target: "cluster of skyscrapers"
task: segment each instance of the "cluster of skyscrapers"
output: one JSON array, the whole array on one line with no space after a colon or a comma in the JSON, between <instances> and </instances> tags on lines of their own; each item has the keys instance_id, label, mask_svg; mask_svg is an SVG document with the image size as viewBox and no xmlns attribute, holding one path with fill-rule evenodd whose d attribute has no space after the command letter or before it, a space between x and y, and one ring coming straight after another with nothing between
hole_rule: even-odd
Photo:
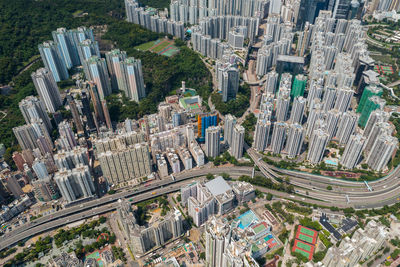
<instances>
[{"instance_id":1,"label":"cluster of skyscrapers","mask_svg":"<svg viewBox=\"0 0 400 267\"><path fill-rule=\"evenodd\" d=\"M258 50L257 57L256 73L258 76L262 76L266 74L270 71L272 67L276 67L277 61L279 55L290 55L292 42L294 37L293 29L290 24L284 24L280 15L273 14L270 16L268 16L267 21L265 34L264 34L261 48Z\"/></svg>"},{"instance_id":2,"label":"cluster of skyscrapers","mask_svg":"<svg viewBox=\"0 0 400 267\"><path fill-rule=\"evenodd\" d=\"M275 241L274 246L264 240L268 239L273 240L271 233L272 227L265 221L260 221L256 220L251 222L246 228L238 227L238 223L234 222L230 224L222 219L212 216L205 225L205 251L206 257L205 262L207 267L242 266L259 266L256 260L279 244Z\"/></svg>"},{"instance_id":3,"label":"cluster of skyscrapers","mask_svg":"<svg viewBox=\"0 0 400 267\"><path fill-rule=\"evenodd\" d=\"M364 228L360 228L355 231L351 238L345 237L340 243L339 247L333 246L328 249L327 253L322 262L326 267L347 266L355 266L359 262L364 259L368 258L381 248L383 244L388 237L388 233L384 227L375 221L371 219Z\"/></svg>"},{"instance_id":4,"label":"cluster of skyscrapers","mask_svg":"<svg viewBox=\"0 0 400 267\"><path fill-rule=\"evenodd\" d=\"M228 16L259 17L264 18L268 8L268 1L260 0L245 1L241 0L227 0L205 1L176 0L178 1L171 1L170 8L170 16L172 21L179 21L184 23L197 24L204 18L218 16Z\"/></svg>"},{"instance_id":5,"label":"cluster of skyscrapers","mask_svg":"<svg viewBox=\"0 0 400 267\"><path fill-rule=\"evenodd\" d=\"M216 17L208 17L200 21L198 25L191 27L191 42L194 50L199 52L203 55L212 58L221 58L225 50L229 49L230 47L235 49L242 48L244 44L244 40L247 39L252 43L258 33L259 18L234 16L218 16ZM225 40L229 41L228 44L221 41L221 40Z\"/></svg>"},{"instance_id":6,"label":"cluster of skyscrapers","mask_svg":"<svg viewBox=\"0 0 400 267\"><path fill-rule=\"evenodd\" d=\"M221 59L216 61L215 68L215 74L218 84L218 88L221 92L222 96L222 101L226 102L232 99L236 99L236 95L238 91L239 87L239 83L240 75L239 70L237 64L240 62L238 58L235 54L225 53Z\"/></svg>"},{"instance_id":7,"label":"cluster of skyscrapers","mask_svg":"<svg viewBox=\"0 0 400 267\"><path fill-rule=\"evenodd\" d=\"M132 250L136 254L143 254L150 250L161 246L171 240L178 238L184 233L183 226L183 220L181 212L175 209L171 211L161 219L154 222L146 226L139 226L134 214L136 212L132 209L130 201L123 199L125 200L119 200L119 206L117 210L118 214L118 222L122 227L122 231Z\"/></svg>"},{"instance_id":8,"label":"cluster of skyscrapers","mask_svg":"<svg viewBox=\"0 0 400 267\"><path fill-rule=\"evenodd\" d=\"M19 103L19 107L25 120L26 124L12 129L23 152L15 152L13 158L19 170L25 173L33 185L36 196L40 201L46 201L57 198L60 192L66 203L73 203L83 198L92 197L95 192L89 165L86 136L90 133L103 131L102 122L106 125L108 129L112 129L112 124L105 97L115 91L123 91L128 98L137 102L145 96L145 91L141 61L127 57L126 53L117 49L106 53L106 59L101 59L98 44L94 39L92 28L81 27L71 30L60 28L52 32L53 40L39 45L39 50L45 67L33 72L31 76L39 97L28 96ZM68 94L66 100L79 140L75 135L72 124L65 120L59 110L63 104L57 83L69 77L68 70L82 65L87 81L86 85L79 84L82 90L78 99L74 99L74 94ZM142 177L151 173L151 169L149 156L141 156L148 165L134 175ZM52 118L56 124L59 135L58 140L52 141L54 124ZM55 148L59 153L54 153ZM48 114L53 115L51 119Z\"/></svg>"},{"instance_id":9,"label":"cluster of skyscrapers","mask_svg":"<svg viewBox=\"0 0 400 267\"><path fill-rule=\"evenodd\" d=\"M98 159L104 176L110 184L117 185L130 184L135 185L140 183L142 178L151 174L152 170L152 166L148 144L143 141L143 135L135 132L130 132L120 135L113 135L95 141L96 153Z\"/></svg>"},{"instance_id":10,"label":"cluster of skyscrapers","mask_svg":"<svg viewBox=\"0 0 400 267\"><path fill-rule=\"evenodd\" d=\"M255 197L255 191L252 185L244 182L234 182L231 186L220 176L204 184L197 182L187 185L181 188L181 204L188 208L188 213L193 219L195 225L199 226L206 222L214 214L222 215L234 208L236 201L241 203L249 201Z\"/></svg>"},{"instance_id":11,"label":"cluster of skyscrapers","mask_svg":"<svg viewBox=\"0 0 400 267\"><path fill-rule=\"evenodd\" d=\"M126 53L117 49L107 53L105 59L101 58L97 41L94 40L93 30L90 28L81 27L71 30L60 28L52 33L54 41L47 41L39 46L39 50L46 69L40 69L32 75L36 87L40 97L50 112L54 113L61 104L60 97L55 83L69 78L68 70L74 67L82 65L87 80L92 82L96 85L99 96L101 100L113 92L123 91L128 98L137 102L145 96L145 91L142 70L141 61L136 59L127 57Z\"/></svg>"},{"instance_id":12,"label":"cluster of skyscrapers","mask_svg":"<svg viewBox=\"0 0 400 267\"><path fill-rule=\"evenodd\" d=\"M182 22L170 20L164 17L160 17L152 11L145 10L144 8L139 6L139 3L135 0L125 0L125 4L127 16L127 21L143 26L145 28L154 32L170 34L180 39L184 39L185 35L184 23Z\"/></svg>"},{"instance_id":13,"label":"cluster of skyscrapers","mask_svg":"<svg viewBox=\"0 0 400 267\"><path fill-rule=\"evenodd\" d=\"M264 67L263 47L259 51L257 62L257 74L265 77L264 93L261 100L258 121L256 126L253 147L259 151L269 151L275 154L286 154L288 158L293 158L303 151L303 142L308 140L307 160L312 164L317 164L322 161L326 147L331 140L335 140L345 148L340 162L344 168L351 169L360 163L363 153L365 161L371 169L378 171L383 170L391 158L398 145L396 138L392 136L392 127L386 126L387 131L377 132L377 128L372 135L372 127L378 122L386 123L391 115L384 110L385 106L385 100L381 99L382 89L376 81L367 79L368 74L373 66L373 61L369 56L365 41L365 31L358 20L335 19L330 11L321 11L314 24L308 24L298 38L297 53L302 55L309 50L311 55L308 77L300 74L293 78L289 73L282 73L278 84L278 73L268 70L274 63ZM269 16L267 20L267 28L264 42L282 42L282 34L292 36L291 29L280 20L280 16ZM358 92L362 94L357 110L351 110L351 104L353 97L356 92L352 89L354 85L358 86ZM278 51L277 55L284 54L289 51ZM302 97L306 90L307 98ZM358 129L357 124L365 130Z\"/></svg>"},{"instance_id":14,"label":"cluster of skyscrapers","mask_svg":"<svg viewBox=\"0 0 400 267\"><path fill-rule=\"evenodd\" d=\"M93 82L97 87L97 91L101 100L102 100L113 92L122 91L126 97L137 102L141 99L145 97L145 89L143 77L141 61L127 56L125 51L120 51L119 48L106 53L106 59L97 56L93 56L86 60L84 65L84 69L87 79Z\"/></svg>"}]
</instances>

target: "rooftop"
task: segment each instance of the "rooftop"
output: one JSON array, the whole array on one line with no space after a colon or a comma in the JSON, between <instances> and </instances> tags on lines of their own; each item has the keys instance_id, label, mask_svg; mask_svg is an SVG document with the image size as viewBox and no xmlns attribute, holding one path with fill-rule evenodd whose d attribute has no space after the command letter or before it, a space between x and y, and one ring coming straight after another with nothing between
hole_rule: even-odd
<instances>
[{"instance_id":1,"label":"rooftop","mask_svg":"<svg viewBox=\"0 0 400 267\"><path fill-rule=\"evenodd\" d=\"M218 176L218 177L206 183L205 185L212 194L213 196L217 196L223 194L228 191L233 189L231 187L221 176Z\"/></svg>"}]
</instances>

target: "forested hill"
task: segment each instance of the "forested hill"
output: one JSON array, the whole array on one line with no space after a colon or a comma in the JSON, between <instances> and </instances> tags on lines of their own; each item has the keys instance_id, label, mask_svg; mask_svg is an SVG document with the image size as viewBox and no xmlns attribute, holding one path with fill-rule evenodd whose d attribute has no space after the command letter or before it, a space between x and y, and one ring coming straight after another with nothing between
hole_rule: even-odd
<instances>
[{"instance_id":1,"label":"forested hill","mask_svg":"<svg viewBox=\"0 0 400 267\"><path fill-rule=\"evenodd\" d=\"M30 75L33 71L42 66L41 60L30 66L28 70L17 77L16 73L34 59L39 57L38 44L46 40L52 39L51 32L60 27L70 29L82 26L101 25L108 24L108 32L101 38L106 39L117 47L128 52L128 56L133 56L142 60L147 97L138 104L124 99L124 105L120 106L120 101L113 95L108 99L111 118L116 121L121 121L128 117L137 119L142 116L156 111L157 104L174 89L179 88L181 81L185 80L188 87L194 88L206 100L212 90L211 75L198 55L186 46L183 41L177 40L175 44L180 48L180 53L170 58L149 52L144 52L133 49L136 45L164 37L164 35L151 32L139 26L125 21L124 0L0 0L0 85L7 84L12 81L14 85L10 95L0 95L0 110L7 114L0 122L0 142L7 147L5 158L8 163L12 164L12 152L19 149L12 128L25 123L17 104L27 96L36 93ZM154 2L144 3L140 3L149 5Z\"/></svg>"},{"instance_id":2,"label":"forested hill","mask_svg":"<svg viewBox=\"0 0 400 267\"><path fill-rule=\"evenodd\" d=\"M74 28L83 25L97 25L108 22L113 18L122 18L124 15L124 0L11 0L0 0L0 84L7 84L21 68L27 64L33 57L38 54L38 44L45 40L51 39L51 32L59 27ZM89 13L83 17L82 13Z\"/></svg>"}]
</instances>

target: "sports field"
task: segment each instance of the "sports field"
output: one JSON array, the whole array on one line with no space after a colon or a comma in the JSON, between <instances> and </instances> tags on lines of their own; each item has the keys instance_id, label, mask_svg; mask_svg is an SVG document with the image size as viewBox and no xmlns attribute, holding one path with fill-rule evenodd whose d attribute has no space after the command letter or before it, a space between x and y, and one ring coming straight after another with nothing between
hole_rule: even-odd
<instances>
[{"instance_id":1,"label":"sports field","mask_svg":"<svg viewBox=\"0 0 400 267\"><path fill-rule=\"evenodd\" d=\"M144 51L148 51L159 54L160 55L164 55L169 57L179 53L179 48L176 47L173 40L165 39L166 38L162 39L159 39L155 41L148 42L135 47L136 49Z\"/></svg>"},{"instance_id":2,"label":"sports field","mask_svg":"<svg viewBox=\"0 0 400 267\"><path fill-rule=\"evenodd\" d=\"M171 45L173 45L173 41L168 41L164 40L159 43L154 45L154 46L149 49L152 51L158 53L162 51L166 48Z\"/></svg>"}]
</instances>

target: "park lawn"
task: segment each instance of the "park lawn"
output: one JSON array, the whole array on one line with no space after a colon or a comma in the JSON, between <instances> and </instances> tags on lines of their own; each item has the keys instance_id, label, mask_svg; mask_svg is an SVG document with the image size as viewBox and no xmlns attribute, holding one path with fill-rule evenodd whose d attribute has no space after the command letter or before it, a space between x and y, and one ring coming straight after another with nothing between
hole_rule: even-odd
<instances>
[{"instance_id":1,"label":"park lawn","mask_svg":"<svg viewBox=\"0 0 400 267\"><path fill-rule=\"evenodd\" d=\"M149 50L153 45L154 47L154 45L156 41L149 41L151 42L144 43L139 45L135 47L136 49L145 51Z\"/></svg>"}]
</instances>

